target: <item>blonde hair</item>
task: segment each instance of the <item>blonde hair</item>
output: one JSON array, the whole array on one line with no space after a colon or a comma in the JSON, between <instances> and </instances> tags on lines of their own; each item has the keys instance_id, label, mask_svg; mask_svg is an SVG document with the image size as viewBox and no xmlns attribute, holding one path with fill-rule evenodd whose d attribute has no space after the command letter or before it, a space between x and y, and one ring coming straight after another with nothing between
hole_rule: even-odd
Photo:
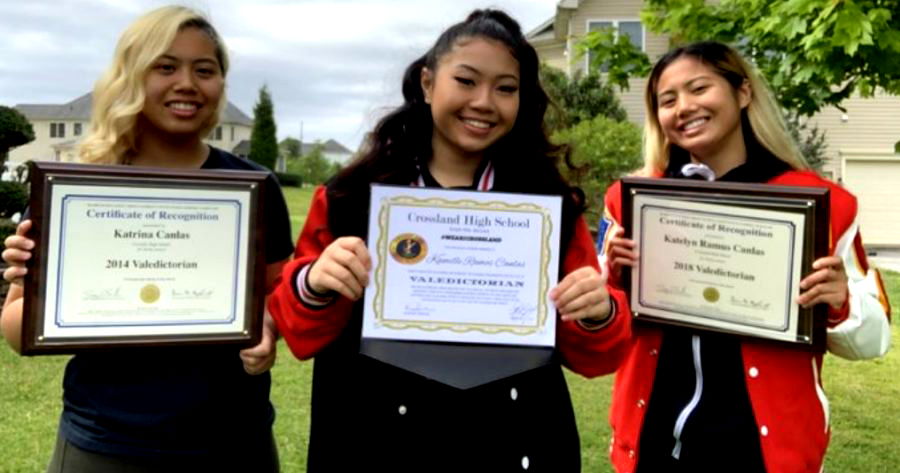
<instances>
[{"instance_id":1,"label":"blonde hair","mask_svg":"<svg viewBox=\"0 0 900 473\"><path fill-rule=\"evenodd\" d=\"M206 18L199 12L183 6L166 6L146 13L130 25L121 35L109 67L96 83L92 95L92 110L90 132L81 144L79 152L81 161L100 164L120 164L137 151L138 119L145 102L144 79L155 61L168 50L178 33L186 28L197 28L206 33L215 45L215 53L224 77L228 69L228 58L224 43ZM228 103L223 90L216 112L200 132L201 136L205 136L217 125L220 115Z\"/></svg>"},{"instance_id":2,"label":"blonde hair","mask_svg":"<svg viewBox=\"0 0 900 473\"><path fill-rule=\"evenodd\" d=\"M751 136L745 133L744 140L754 139L767 150L794 169L802 170L810 168L788 131L778 105L768 87L752 66L747 63L734 49L724 44L710 41L694 43L672 50L657 61L648 80L645 95L646 116L644 130L644 166L639 173L643 175L652 176L664 173L669 163L673 148L682 149L668 142L658 120L658 109L657 88L660 77L665 69L679 58L686 56L693 57L707 65L724 78L736 90L746 81L751 89L751 101L741 114L742 127L745 131L749 128Z\"/></svg>"}]
</instances>

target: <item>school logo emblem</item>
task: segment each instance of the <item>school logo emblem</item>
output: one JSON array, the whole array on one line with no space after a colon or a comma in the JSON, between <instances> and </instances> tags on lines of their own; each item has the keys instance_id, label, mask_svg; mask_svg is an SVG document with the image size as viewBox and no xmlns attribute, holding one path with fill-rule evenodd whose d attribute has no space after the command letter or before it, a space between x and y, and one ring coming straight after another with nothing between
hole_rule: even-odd
<instances>
[{"instance_id":1,"label":"school logo emblem","mask_svg":"<svg viewBox=\"0 0 900 473\"><path fill-rule=\"evenodd\" d=\"M720 297L720 293L716 288L712 287L707 287L703 292L703 296L705 300L711 303L714 303L718 301Z\"/></svg>"},{"instance_id":2,"label":"school logo emblem","mask_svg":"<svg viewBox=\"0 0 900 473\"><path fill-rule=\"evenodd\" d=\"M145 303L150 304L155 302L159 299L160 295L160 291L159 287L154 284L147 284L141 288L140 293L140 299Z\"/></svg>"},{"instance_id":3,"label":"school logo emblem","mask_svg":"<svg viewBox=\"0 0 900 473\"><path fill-rule=\"evenodd\" d=\"M402 264L415 264L424 259L427 253L427 245L425 241L421 236L411 233L405 233L397 236L390 242L390 253L395 260Z\"/></svg>"}]
</instances>

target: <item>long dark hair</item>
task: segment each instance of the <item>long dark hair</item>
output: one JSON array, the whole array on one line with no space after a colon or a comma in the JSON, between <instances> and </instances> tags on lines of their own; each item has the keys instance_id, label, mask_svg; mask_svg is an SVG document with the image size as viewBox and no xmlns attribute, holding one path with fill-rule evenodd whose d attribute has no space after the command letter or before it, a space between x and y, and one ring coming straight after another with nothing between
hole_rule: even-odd
<instances>
[{"instance_id":1,"label":"long dark hair","mask_svg":"<svg viewBox=\"0 0 900 473\"><path fill-rule=\"evenodd\" d=\"M370 183L408 185L418 178L417 159L424 165L432 154L431 144L433 124L430 106L425 101L420 81L423 67L435 72L441 58L461 40L469 38L487 38L504 44L519 64L520 72L519 94L519 109L513 129L485 151L485 158L490 159L496 170L495 190L501 191L561 195L564 200L563 241L567 243L574 219L584 210L583 192L567 184L557 168L558 160L567 158L567 149L550 143L543 126L543 118L548 105L548 98L539 81L537 53L524 37L518 23L502 11L490 9L473 11L465 20L450 27L441 34L431 49L407 67L403 77L402 91L405 103L380 120L368 138L363 154L329 182L327 190L329 202L329 227L335 236L350 235L365 237Z\"/></svg>"}]
</instances>

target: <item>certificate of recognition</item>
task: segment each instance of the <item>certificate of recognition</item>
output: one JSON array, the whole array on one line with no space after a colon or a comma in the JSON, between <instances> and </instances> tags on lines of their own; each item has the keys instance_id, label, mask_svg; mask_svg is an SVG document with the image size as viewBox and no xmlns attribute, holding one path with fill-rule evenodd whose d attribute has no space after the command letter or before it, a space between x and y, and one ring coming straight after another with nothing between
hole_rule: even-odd
<instances>
[{"instance_id":1,"label":"certificate of recognition","mask_svg":"<svg viewBox=\"0 0 900 473\"><path fill-rule=\"evenodd\" d=\"M555 343L555 308L547 295L558 282L560 197L383 186L372 186L368 242L373 265L371 282L365 293L363 337L378 339L553 347Z\"/></svg>"},{"instance_id":2,"label":"certificate of recognition","mask_svg":"<svg viewBox=\"0 0 900 473\"><path fill-rule=\"evenodd\" d=\"M631 234L639 249L639 262L631 272L631 304L635 317L792 343L813 344L815 317L794 302L799 292L799 282L809 270L814 254L814 234L822 232L810 210L816 201L754 196L753 200L745 200L713 186L702 192L682 188L680 192L633 192L629 199ZM636 188L628 185L630 193Z\"/></svg>"},{"instance_id":3,"label":"certificate of recognition","mask_svg":"<svg viewBox=\"0 0 900 473\"><path fill-rule=\"evenodd\" d=\"M221 181L202 180L195 175L190 182L171 174L150 176L71 175L50 170L42 163L33 177L44 180L36 189L42 202L33 205L35 221L40 221L38 277L26 281L26 289L33 289L31 298L26 297L27 315L26 346L33 351L60 352L85 347L97 347L215 342L253 343L257 314L263 313L253 290L256 266L262 264L254 249L259 177L245 174L213 173ZM79 165L78 172L88 172L99 167Z\"/></svg>"}]
</instances>

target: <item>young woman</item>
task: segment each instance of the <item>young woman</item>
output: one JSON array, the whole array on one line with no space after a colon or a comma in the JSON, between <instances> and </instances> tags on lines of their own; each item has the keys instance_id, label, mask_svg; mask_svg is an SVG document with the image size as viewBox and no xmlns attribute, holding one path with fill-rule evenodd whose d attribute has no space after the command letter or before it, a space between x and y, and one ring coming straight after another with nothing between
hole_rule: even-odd
<instances>
[{"instance_id":1,"label":"young woman","mask_svg":"<svg viewBox=\"0 0 900 473\"><path fill-rule=\"evenodd\" d=\"M612 427L611 458L618 472L699 471L762 472L820 472L829 435L828 404L820 380L822 355L752 340L696 330L634 326L632 340L617 374L611 416ZM830 255L814 261L812 273L803 278L797 303L806 306L829 304L827 345L830 352L852 359L882 356L889 347L890 335L887 301L877 271L868 267L857 226L855 198L845 190L810 171L787 134L771 94L753 70L730 46L704 41L676 49L659 59L652 72L646 90L645 175L679 178L698 177L712 180L830 188ZM622 238L620 185L616 183L606 194L606 240L603 253L608 264L611 284L619 286L622 266L633 266L639 251L634 241Z\"/></svg>"},{"instance_id":2,"label":"young woman","mask_svg":"<svg viewBox=\"0 0 900 473\"><path fill-rule=\"evenodd\" d=\"M58 441L49 472L154 471L278 471L278 458L271 431L275 411L269 401L270 377L268 371L275 359L275 326L267 317L261 345L242 351L217 347L131 349L75 355L67 365L64 382L64 403ZM259 166L203 143L226 104L224 91L228 60L225 47L214 28L198 13L187 8L172 6L154 10L135 21L121 36L110 70L95 84L91 132L81 147L82 161L95 163L180 168L260 170ZM6 242L3 259L11 265L3 276L12 283L2 314L3 333L14 348L18 349L21 330L23 279L34 243L27 235L32 223L26 219ZM270 176L266 205L268 283L271 288L292 251L286 205L274 177Z\"/></svg>"},{"instance_id":3,"label":"young woman","mask_svg":"<svg viewBox=\"0 0 900 473\"><path fill-rule=\"evenodd\" d=\"M269 308L296 357L315 359L308 468L310 472L375 470L394 471L580 471L580 450L574 415L560 364L588 376L615 370L608 354L629 338L629 319L614 309L622 306L621 291L608 292L599 273L589 231L580 216L583 206L576 190L566 184L555 166L558 150L549 143L541 125L548 100L538 81L538 59L515 21L498 10L479 10L444 32L430 50L407 68L403 83L404 104L381 120L374 131L366 153L315 194L294 260L285 267L284 278L270 300ZM552 364L464 391L360 355L361 299L371 265L366 235L369 203L369 184L373 183L550 194L563 196L561 282L550 293L561 315L557 337L558 354Z\"/></svg>"}]
</instances>

